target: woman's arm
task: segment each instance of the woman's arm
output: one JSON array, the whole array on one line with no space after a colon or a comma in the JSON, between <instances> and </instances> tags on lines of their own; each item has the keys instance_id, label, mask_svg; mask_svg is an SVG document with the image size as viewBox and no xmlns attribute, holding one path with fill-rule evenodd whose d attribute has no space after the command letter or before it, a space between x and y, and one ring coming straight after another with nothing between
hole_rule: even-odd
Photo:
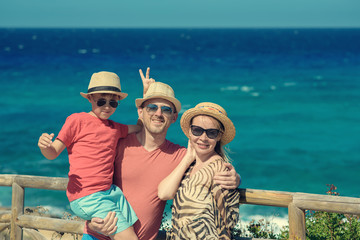
<instances>
[{"instance_id":1,"label":"woman's arm","mask_svg":"<svg viewBox=\"0 0 360 240\"><path fill-rule=\"evenodd\" d=\"M162 200L168 200L173 199L177 191L181 181L185 172L189 167L191 163L195 160L195 153L189 142L187 152L182 160L179 164L166 178L162 180L158 186L158 197Z\"/></svg>"}]
</instances>

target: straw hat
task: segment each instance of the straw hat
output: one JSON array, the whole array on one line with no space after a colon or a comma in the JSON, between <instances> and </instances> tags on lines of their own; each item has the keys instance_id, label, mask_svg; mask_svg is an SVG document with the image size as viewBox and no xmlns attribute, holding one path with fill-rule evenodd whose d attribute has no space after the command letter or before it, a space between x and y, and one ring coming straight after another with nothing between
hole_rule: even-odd
<instances>
[{"instance_id":1,"label":"straw hat","mask_svg":"<svg viewBox=\"0 0 360 240\"><path fill-rule=\"evenodd\" d=\"M189 138L189 132L191 120L196 116L201 115L205 115L210 116L216 119L224 125L224 131L221 140L220 140L222 145L225 145L233 140L236 132L235 127L232 121L228 118L225 110L219 105L214 103L208 102L204 102L196 105L195 107L185 111L181 118L180 123L182 129L185 135Z\"/></svg>"},{"instance_id":2,"label":"straw hat","mask_svg":"<svg viewBox=\"0 0 360 240\"><path fill-rule=\"evenodd\" d=\"M103 71L96 73L92 74L92 76L89 84L87 93L79 93L85 98L87 98L89 94L102 93L104 93L115 94L119 96L121 100L127 97L129 95L126 93L121 92L120 78L119 78L117 74L110 72Z\"/></svg>"},{"instance_id":3,"label":"straw hat","mask_svg":"<svg viewBox=\"0 0 360 240\"><path fill-rule=\"evenodd\" d=\"M168 85L164 83L160 82L155 82L151 83L144 97L145 98L139 98L135 100L136 107L140 107L143 103L144 102L148 100L158 98L166 100L170 102L175 106L176 112L179 112L181 109L181 105L180 101L175 98L175 95L173 89Z\"/></svg>"}]
</instances>

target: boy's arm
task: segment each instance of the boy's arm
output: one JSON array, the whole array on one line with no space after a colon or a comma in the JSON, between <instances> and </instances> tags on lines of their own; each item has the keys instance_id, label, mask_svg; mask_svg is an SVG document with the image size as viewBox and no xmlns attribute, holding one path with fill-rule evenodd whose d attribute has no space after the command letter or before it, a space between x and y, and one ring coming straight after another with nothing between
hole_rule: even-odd
<instances>
[{"instance_id":1,"label":"boy's arm","mask_svg":"<svg viewBox=\"0 0 360 240\"><path fill-rule=\"evenodd\" d=\"M142 127L143 129L143 124L141 120L139 118L137 124L138 125L127 125L128 127L128 134L135 133L141 131Z\"/></svg>"},{"instance_id":2,"label":"boy's arm","mask_svg":"<svg viewBox=\"0 0 360 240\"><path fill-rule=\"evenodd\" d=\"M57 139L55 141L51 141L54 136L54 134L43 133L40 137L38 142L38 146L40 149L43 156L50 160L52 160L58 157L61 152L66 148L66 145L64 143Z\"/></svg>"}]
</instances>

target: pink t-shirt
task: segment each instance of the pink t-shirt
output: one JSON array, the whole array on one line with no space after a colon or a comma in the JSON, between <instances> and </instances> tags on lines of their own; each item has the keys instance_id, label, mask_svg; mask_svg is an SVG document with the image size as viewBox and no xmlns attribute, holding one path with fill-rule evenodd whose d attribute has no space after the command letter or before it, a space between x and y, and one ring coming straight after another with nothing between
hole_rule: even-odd
<instances>
[{"instance_id":1,"label":"pink t-shirt","mask_svg":"<svg viewBox=\"0 0 360 240\"><path fill-rule=\"evenodd\" d=\"M119 139L127 136L128 130L128 126L109 120L102 120L87 113L83 112L73 114L68 117L57 138L65 144L67 148L70 167L69 174L69 182L67 188L67 194L69 201L72 201L99 191L108 190L113 182L114 160L116 153L116 147Z\"/></svg>"},{"instance_id":2,"label":"pink t-shirt","mask_svg":"<svg viewBox=\"0 0 360 240\"><path fill-rule=\"evenodd\" d=\"M158 185L165 177L169 175L180 162L186 153L186 148L174 144L167 140L157 149L150 152L144 149L137 139L135 134L130 134L125 139L121 139L118 146L118 154L115 163L115 168L114 183L121 188L125 196L137 215L139 219L134 225L135 231L140 240L150 240L155 238L159 230L166 201L163 201L158 198ZM84 233L88 233L99 239L110 239L93 232L89 229L85 229Z\"/></svg>"}]
</instances>

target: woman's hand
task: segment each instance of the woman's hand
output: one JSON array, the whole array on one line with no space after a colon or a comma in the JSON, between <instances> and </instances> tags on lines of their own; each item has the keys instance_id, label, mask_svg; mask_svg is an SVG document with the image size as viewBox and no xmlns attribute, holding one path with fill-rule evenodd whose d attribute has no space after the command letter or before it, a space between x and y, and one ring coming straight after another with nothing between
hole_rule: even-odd
<instances>
[{"instance_id":1,"label":"woman's hand","mask_svg":"<svg viewBox=\"0 0 360 240\"><path fill-rule=\"evenodd\" d=\"M117 228L116 224L118 219L115 214L115 212L109 212L105 218L106 219L96 218L92 218L91 221L88 226L94 231L101 233L102 235L109 236L115 233L115 232Z\"/></svg>"},{"instance_id":2,"label":"woman's hand","mask_svg":"<svg viewBox=\"0 0 360 240\"><path fill-rule=\"evenodd\" d=\"M145 98L145 95L151 83L155 82L155 80L154 79L149 77L150 71L150 67L148 67L146 73L146 78L144 75L141 69L139 69L139 73L143 83L143 95Z\"/></svg>"},{"instance_id":3,"label":"woman's hand","mask_svg":"<svg viewBox=\"0 0 360 240\"><path fill-rule=\"evenodd\" d=\"M196 157L196 153L190 142L190 140L188 140L188 144L187 151L183 159L185 161L186 161L188 166L190 166L190 164L194 161Z\"/></svg>"},{"instance_id":4,"label":"woman's hand","mask_svg":"<svg viewBox=\"0 0 360 240\"><path fill-rule=\"evenodd\" d=\"M240 175L236 172L234 167L229 163L225 163L226 168L227 166L228 171L216 172L214 178L213 176L214 183L218 184L224 189L236 189L241 183L241 179Z\"/></svg>"}]
</instances>

